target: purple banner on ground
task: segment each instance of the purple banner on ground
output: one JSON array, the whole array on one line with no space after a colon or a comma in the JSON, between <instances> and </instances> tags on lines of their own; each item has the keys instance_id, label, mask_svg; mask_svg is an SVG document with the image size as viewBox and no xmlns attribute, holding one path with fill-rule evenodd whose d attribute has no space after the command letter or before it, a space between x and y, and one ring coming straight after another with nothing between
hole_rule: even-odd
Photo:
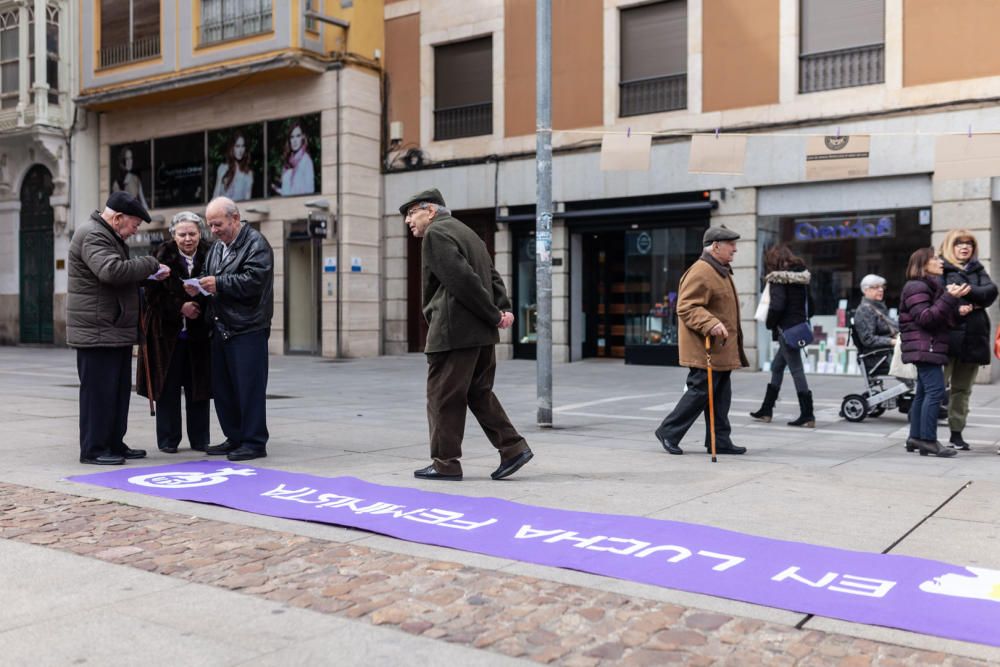
<instances>
[{"instance_id":1,"label":"purple banner on ground","mask_svg":"<svg viewBox=\"0 0 1000 667\"><path fill-rule=\"evenodd\" d=\"M200 461L138 469L132 468L72 477L75 481L169 498L215 504L265 515L352 527L417 542L596 574L849 621L903 629L936 636L1000 646L1000 571L960 566L907 556L872 554L753 536L706 526L631 516L609 515L536 507L493 498L477 498L374 484L350 477L328 478L269 469Z\"/></svg>"}]
</instances>

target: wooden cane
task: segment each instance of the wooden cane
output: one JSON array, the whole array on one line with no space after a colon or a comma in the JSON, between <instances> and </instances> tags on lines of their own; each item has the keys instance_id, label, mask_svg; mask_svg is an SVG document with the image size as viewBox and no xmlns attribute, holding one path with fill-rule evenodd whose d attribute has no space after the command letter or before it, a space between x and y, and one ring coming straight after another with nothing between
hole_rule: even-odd
<instances>
[{"instance_id":1,"label":"wooden cane","mask_svg":"<svg viewBox=\"0 0 1000 667\"><path fill-rule=\"evenodd\" d=\"M141 347L142 348L148 399L150 408L150 416L154 418L156 414L149 360L148 341L148 325L146 321L146 317L149 311L140 318L143 339Z\"/></svg>"},{"instance_id":2,"label":"wooden cane","mask_svg":"<svg viewBox=\"0 0 1000 667\"><path fill-rule=\"evenodd\" d=\"M713 463L717 462L716 451L716 437L715 426L714 403L714 394L712 364L711 354L710 352L711 340L710 336L705 336L705 344L707 363L708 387L709 423L710 433L710 446L711 460Z\"/></svg>"}]
</instances>

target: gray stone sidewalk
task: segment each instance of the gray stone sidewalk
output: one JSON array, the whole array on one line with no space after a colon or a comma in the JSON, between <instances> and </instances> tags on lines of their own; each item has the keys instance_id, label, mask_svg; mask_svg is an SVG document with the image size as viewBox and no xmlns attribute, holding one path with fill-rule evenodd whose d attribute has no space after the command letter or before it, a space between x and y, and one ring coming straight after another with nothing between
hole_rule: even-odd
<instances>
[{"instance_id":1,"label":"gray stone sidewalk","mask_svg":"<svg viewBox=\"0 0 1000 667\"><path fill-rule=\"evenodd\" d=\"M423 395L425 363L421 355L338 362L301 357L272 358L269 410L272 439L264 466L331 476L350 475L379 483L410 486L579 510L640 515L693 522L765 536L873 552L885 551L1000 569L1000 457L996 453L1000 422L1000 387L976 386L967 438L975 449L948 461L904 453L905 418L897 413L853 425L836 417L842 395L859 391L860 378L810 376L819 412L818 429L805 431L782 425L795 411L790 383L773 424L758 424L745 415L759 399L767 377L754 372L734 375L734 440L751 448L746 457L723 457L713 465L701 448L703 432L698 424L683 443L685 457L667 456L650 433L682 391L685 371L598 361L555 366L555 429L535 429L535 371L532 362L503 362L498 369L497 394L536 452L535 459L510 480L495 483L488 478L498 459L470 415L465 450L465 482L445 489L412 478L412 470L427 463L427 445ZM244 514L222 508L136 495L62 481L67 476L96 470L78 465L75 356L68 350L0 348L0 482L131 505L430 559L757 620L791 628L805 621L802 628L1000 662L1000 650L826 619L594 576L415 544L355 531ZM37 609L58 608L82 566L37 546L16 548L0 540L0 548L27 571L51 571L67 584L51 589L6 577L1 589ZM203 457L185 450L173 457L156 452L147 404L133 400L128 443L152 451L142 466ZM208 597L254 608L246 611L251 627L267 624L269 610L238 599L237 593L213 591ZM207 649L205 664L255 664L262 654L238 661L221 646ZM9 634L9 610L0 612L0 636L12 640L16 652L32 633ZM471 654L455 658L462 664L491 664L502 656L468 648ZM81 587L81 594L94 606L114 603L114 595ZM417 661L421 648L400 643L395 664ZM101 563L97 573L80 578L118 577L126 566ZM350 637L360 643L381 641L360 631ZM299 663L291 641L284 662ZM196 609L202 592L195 586L191 606ZM318 635L329 619L312 620ZM40 613L18 628L44 622ZM150 589L148 604L158 604Z\"/></svg>"}]
</instances>

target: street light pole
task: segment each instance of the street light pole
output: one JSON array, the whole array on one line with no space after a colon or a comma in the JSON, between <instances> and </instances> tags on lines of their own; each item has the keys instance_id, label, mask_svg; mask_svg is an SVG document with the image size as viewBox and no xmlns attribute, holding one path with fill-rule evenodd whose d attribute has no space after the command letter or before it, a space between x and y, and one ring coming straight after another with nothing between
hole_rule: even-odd
<instances>
[{"instance_id":1,"label":"street light pole","mask_svg":"<svg viewBox=\"0 0 1000 667\"><path fill-rule=\"evenodd\" d=\"M536 0L536 236L536 280L537 296L536 329L537 333L536 352L537 398L538 405L537 422L540 427L552 428L552 288L551 265L552 231L552 207L551 84L551 0Z\"/></svg>"}]
</instances>

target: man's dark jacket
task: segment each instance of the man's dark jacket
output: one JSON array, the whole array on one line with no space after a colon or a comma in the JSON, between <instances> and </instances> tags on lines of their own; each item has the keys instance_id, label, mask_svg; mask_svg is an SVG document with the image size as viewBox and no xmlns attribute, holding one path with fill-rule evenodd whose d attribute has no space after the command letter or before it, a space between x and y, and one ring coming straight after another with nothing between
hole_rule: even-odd
<instances>
[{"instance_id":1,"label":"man's dark jacket","mask_svg":"<svg viewBox=\"0 0 1000 667\"><path fill-rule=\"evenodd\" d=\"M220 240L214 243L208 253L202 276L215 276L217 293L208 299L209 309L209 322L215 332L227 340L231 337L270 328L273 311L273 251L266 239L259 232L244 223L231 245L228 256L223 260L224 245Z\"/></svg>"},{"instance_id":2,"label":"man's dark jacket","mask_svg":"<svg viewBox=\"0 0 1000 667\"><path fill-rule=\"evenodd\" d=\"M84 348L132 346L138 341L138 328L140 312L139 283L158 270L159 263L154 257L148 256L129 259L129 249L123 240L95 210L88 220L78 226L74 232L68 254L67 340L69 347Z\"/></svg>"},{"instance_id":3,"label":"man's dark jacket","mask_svg":"<svg viewBox=\"0 0 1000 667\"><path fill-rule=\"evenodd\" d=\"M504 311L510 311L511 305L503 281L493 266L492 260L484 242L472 229L450 215L436 216L427 228L422 244L422 302L424 316L429 325L425 353L430 353L495 344L499 342L498 325Z\"/></svg>"}]
</instances>

